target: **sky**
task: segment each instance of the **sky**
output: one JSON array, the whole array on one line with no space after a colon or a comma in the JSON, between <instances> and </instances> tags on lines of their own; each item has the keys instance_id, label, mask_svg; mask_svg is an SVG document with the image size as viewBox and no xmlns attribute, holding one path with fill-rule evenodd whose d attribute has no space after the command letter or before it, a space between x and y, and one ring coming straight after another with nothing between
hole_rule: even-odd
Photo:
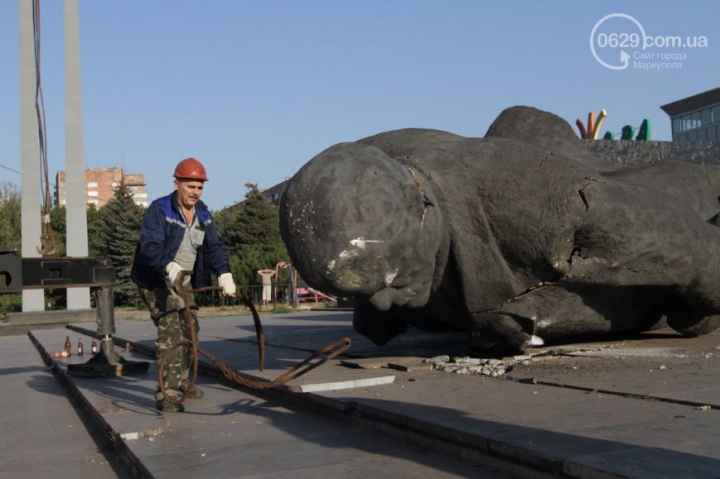
<instances>
[{"instance_id":1,"label":"sky","mask_svg":"<svg viewBox=\"0 0 720 479\"><path fill-rule=\"evenodd\" d=\"M121 168L131 174L144 174L150 201L172 191L172 174L177 161L193 156L205 164L209 179L202 199L215 211L243 200L249 182L266 189L292 176L311 158L336 143L356 140L384 131L412 127L438 129L480 138L503 109L518 105L532 106L559 115L577 131L574 122L602 109L608 112L602 131L619 133L624 125L639 126L644 118L650 120L654 140L671 141L670 120L659 106L720 86L720 1L631 1L579 2L575 1L385 0L342 1L324 0L79 0L83 107L84 159L87 168ZM19 71L19 0L1 0L0 7L0 179L20 186ZM45 105L50 177L65 169L63 1L41 0L41 74Z\"/></svg>"}]
</instances>

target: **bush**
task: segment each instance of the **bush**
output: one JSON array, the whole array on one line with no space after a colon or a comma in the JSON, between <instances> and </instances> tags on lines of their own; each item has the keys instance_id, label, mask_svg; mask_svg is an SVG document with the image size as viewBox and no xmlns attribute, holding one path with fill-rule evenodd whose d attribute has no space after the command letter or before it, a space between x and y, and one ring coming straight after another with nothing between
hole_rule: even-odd
<instances>
[{"instance_id":1,"label":"bush","mask_svg":"<svg viewBox=\"0 0 720 479\"><path fill-rule=\"evenodd\" d=\"M21 312L22 310L22 294L11 294L9 295L0 295L0 315L4 316L8 313Z\"/></svg>"}]
</instances>

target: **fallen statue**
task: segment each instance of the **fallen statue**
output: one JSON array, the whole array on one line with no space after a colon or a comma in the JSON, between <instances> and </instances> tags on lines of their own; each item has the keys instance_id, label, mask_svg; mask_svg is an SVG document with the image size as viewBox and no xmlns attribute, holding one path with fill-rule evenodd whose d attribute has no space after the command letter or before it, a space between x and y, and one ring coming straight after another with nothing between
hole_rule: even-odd
<instances>
[{"instance_id":1,"label":"fallen statue","mask_svg":"<svg viewBox=\"0 0 720 479\"><path fill-rule=\"evenodd\" d=\"M428 331L463 330L481 347L503 346L522 351L550 339L585 334L646 331L664 323L686 336L708 333L720 325L720 230L717 226L720 166L667 160L655 165L632 166L595 157L564 120L552 114L525 106L506 109L493 123L484 138L469 138L437 130L408 129L386 132L359 141L332 146L308 162L290 181L279 210L281 232L293 263L307 283L323 292L355 297L354 328L380 346L412 326Z\"/></svg>"}]
</instances>

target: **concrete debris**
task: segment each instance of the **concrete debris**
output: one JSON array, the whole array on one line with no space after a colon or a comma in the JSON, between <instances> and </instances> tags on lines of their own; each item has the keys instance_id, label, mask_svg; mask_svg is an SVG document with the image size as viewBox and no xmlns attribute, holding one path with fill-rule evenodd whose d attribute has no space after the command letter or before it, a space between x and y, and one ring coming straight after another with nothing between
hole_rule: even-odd
<instances>
[{"instance_id":1,"label":"concrete debris","mask_svg":"<svg viewBox=\"0 0 720 479\"><path fill-rule=\"evenodd\" d=\"M394 375L377 377L334 382L310 384L290 385L287 386L287 390L296 393L302 393L339 390L374 386L392 383L396 380Z\"/></svg>"},{"instance_id":2,"label":"concrete debris","mask_svg":"<svg viewBox=\"0 0 720 479\"><path fill-rule=\"evenodd\" d=\"M406 372L412 372L429 371L433 369L433 365L431 363L427 363L421 360L417 361L403 362L388 362L387 367L391 369L395 369Z\"/></svg>"},{"instance_id":3,"label":"concrete debris","mask_svg":"<svg viewBox=\"0 0 720 479\"><path fill-rule=\"evenodd\" d=\"M450 361L450 357L447 355L441 355L439 356L434 356L436 357L426 359L425 362L429 362L434 364L443 363Z\"/></svg>"},{"instance_id":4,"label":"concrete debris","mask_svg":"<svg viewBox=\"0 0 720 479\"><path fill-rule=\"evenodd\" d=\"M432 364L433 369L457 374L470 375L479 375L491 377L499 377L510 371L517 364L530 365L533 360L531 356L525 355L504 358L502 359L488 359L467 357L455 357L451 359L446 355L426 359L425 362Z\"/></svg>"},{"instance_id":5,"label":"concrete debris","mask_svg":"<svg viewBox=\"0 0 720 479\"><path fill-rule=\"evenodd\" d=\"M530 361L532 360L532 356L528 355L519 355L512 357L518 362L526 361Z\"/></svg>"}]
</instances>

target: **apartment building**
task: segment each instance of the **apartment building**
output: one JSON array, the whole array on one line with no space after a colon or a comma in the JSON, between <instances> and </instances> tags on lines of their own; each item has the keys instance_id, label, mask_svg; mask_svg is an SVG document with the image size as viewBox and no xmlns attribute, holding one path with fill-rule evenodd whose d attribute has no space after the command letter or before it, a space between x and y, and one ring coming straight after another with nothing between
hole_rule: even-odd
<instances>
[{"instance_id":1,"label":"apartment building","mask_svg":"<svg viewBox=\"0 0 720 479\"><path fill-rule=\"evenodd\" d=\"M148 206L148 198L144 176L143 174L128 174L119 168L93 168L85 171L85 176L87 200L87 204L93 204L98 208L104 206L114 195L115 189L123 183L133 193L133 198L136 204L146 207ZM66 171L59 170L56 176L56 201L58 205L64 206L66 203Z\"/></svg>"}]
</instances>

